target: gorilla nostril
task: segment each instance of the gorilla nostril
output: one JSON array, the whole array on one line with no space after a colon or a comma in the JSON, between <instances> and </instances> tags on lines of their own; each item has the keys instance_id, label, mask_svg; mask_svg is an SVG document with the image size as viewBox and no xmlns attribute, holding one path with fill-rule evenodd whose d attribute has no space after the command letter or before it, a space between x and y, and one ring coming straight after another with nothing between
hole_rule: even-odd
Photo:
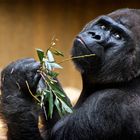
<instances>
[{"instance_id":1,"label":"gorilla nostril","mask_svg":"<svg viewBox=\"0 0 140 140\"><path fill-rule=\"evenodd\" d=\"M88 34L92 35L93 38L95 36L95 32L88 32Z\"/></svg>"},{"instance_id":2,"label":"gorilla nostril","mask_svg":"<svg viewBox=\"0 0 140 140\"><path fill-rule=\"evenodd\" d=\"M95 37L94 38L98 40L102 39L101 38L101 36L99 35L95 35Z\"/></svg>"},{"instance_id":3,"label":"gorilla nostril","mask_svg":"<svg viewBox=\"0 0 140 140\"><path fill-rule=\"evenodd\" d=\"M101 36L100 35L96 35L96 33L95 32L91 32L91 31L87 33L90 35L91 35L91 37L97 40L100 40L101 38Z\"/></svg>"}]
</instances>

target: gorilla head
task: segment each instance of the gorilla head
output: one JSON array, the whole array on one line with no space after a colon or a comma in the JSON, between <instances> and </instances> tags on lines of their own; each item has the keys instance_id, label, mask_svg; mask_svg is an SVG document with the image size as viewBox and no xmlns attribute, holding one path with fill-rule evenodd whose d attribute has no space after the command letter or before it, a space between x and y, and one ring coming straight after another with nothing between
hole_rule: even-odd
<instances>
[{"instance_id":1,"label":"gorilla head","mask_svg":"<svg viewBox=\"0 0 140 140\"><path fill-rule=\"evenodd\" d=\"M137 56L140 56L140 20L140 10L128 9L122 9L111 13L105 16L101 16L90 22L89 22L77 36L74 41L74 46L72 50L72 56L76 56L88 54L95 54L95 56L86 58L76 59L75 58L74 62L79 70L83 73L88 73L89 79L94 79L95 82L106 83L110 83L114 82L115 83L128 81L140 75L140 58Z\"/></svg>"}]
</instances>

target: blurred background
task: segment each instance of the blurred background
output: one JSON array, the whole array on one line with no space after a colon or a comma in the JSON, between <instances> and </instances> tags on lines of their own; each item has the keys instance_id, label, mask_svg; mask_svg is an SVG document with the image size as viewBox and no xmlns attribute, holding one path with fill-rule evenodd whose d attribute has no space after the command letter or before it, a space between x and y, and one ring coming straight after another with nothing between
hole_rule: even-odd
<instances>
[{"instance_id":1,"label":"blurred background","mask_svg":"<svg viewBox=\"0 0 140 140\"><path fill-rule=\"evenodd\" d=\"M0 0L0 69L4 68L8 64L12 61L21 58L29 57L33 57L37 59L35 48L40 48L44 50L48 48L52 38L54 36L59 40L57 44L57 48L63 52L64 52L65 56L64 58L59 58L58 62L66 58L70 57L70 52L72 45L73 40L77 33L82 29L85 24L94 18L100 15L109 13L117 9L122 8L140 8L140 4L139 0L94 0ZM59 70L60 75L59 78L61 82L63 87L69 92L75 95L70 95L72 100L73 100L79 96L81 88L82 88L80 74L76 71L72 62L66 62L62 64L63 68L62 70ZM0 136L1 134L0 140L5 140L5 134L4 136L5 129L0 129ZM0 128L2 128L4 124L0 123Z\"/></svg>"},{"instance_id":2,"label":"blurred background","mask_svg":"<svg viewBox=\"0 0 140 140\"><path fill-rule=\"evenodd\" d=\"M52 38L54 36L59 39L57 44L57 48L63 52L64 52L65 56L64 58L60 58L59 62L60 61L70 56L70 52L72 45L73 40L77 33L82 29L85 24L97 16L108 13L119 8L123 8L127 7L134 8L140 8L140 2L133 0L104 0L106 1L100 0L42 0L0 0L0 59L0 67L1 69L9 63L17 59L27 57L33 57L37 59L35 48L40 48L44 50L48 48ZM75 69L71 62L66 62L62 64L64 70L60 70L60 74L59 78L61 82L64 87L73 87L81 89L81 81L79 73Z\"/></svg>"}]
</instances>

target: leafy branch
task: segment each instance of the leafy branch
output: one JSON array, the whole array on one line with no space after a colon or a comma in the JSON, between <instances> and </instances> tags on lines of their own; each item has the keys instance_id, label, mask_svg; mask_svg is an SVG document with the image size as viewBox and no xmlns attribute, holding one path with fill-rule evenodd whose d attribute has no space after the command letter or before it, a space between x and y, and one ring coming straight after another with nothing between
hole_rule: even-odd
<instances>
[{"instance_id":1,"label":"leafy branch","mask_svg":"<svg viewBox=\"0 0 140 140\"><path fill-rule=\"evenodd\" d=\"M36 98L39 99L40 99L40 105L44 110L44 112L47 120L47 118L52 118L54 106L55 106L60 116L62 116L67 113L72 113L71 104L67 102L67 98L66 95L63 90L60 86L57 80L57 76L60 74L56 72L55 73L54 69L61 69L62 67L57 63L56 62L54 58L54 55L63 56L63 53L55 49L56 41L57 41L56 39L52 41L49 48L48 48L46 52L40 49L37 49L37 52L41 65L39 72L45 84L45 88L38 90L37 95L36 93ZM45 104L47 103L48 109L46 113L46 111Z\"/></svg>"},{"instance_id":2,"label":"leafy branch","mask_svg":"<svg viewBox=\"0 0 140 140\"><path fill-rule=\"evenodd\" d=\"M38 71L40 74L45 84L45 88L41 88L38 90L37 91L36 95L34 95L30 92L33 97L33 98L37 100L42 108L43 108L46 119L51 118L52 118L54 108L55 106L60 116L62 116L66 114L67 113L73 113L71 104L67 101L67 99L66 95L63 90L59 84L57 80L57 76L60 74L54 71L56 69L61 69L62 67L60 64L64 62L68 61L72 59L76 59L88 57L95 56L95 54L86 55L73 57L71 58L66 59L58 63L55 61L54 56L55 55L60 56L64 56L62 52L58 51L55 47L56 45L57 39L52 39L52 41L49 48L48 48L45 53L44 51L40 49L36 49L37 51L38 57L41 64L41 66L39 70ZM45 104L47 103L48 111L46 112ZM29 86L26 82L29 90L30 91Z\"/></svg>"}]
</instances>

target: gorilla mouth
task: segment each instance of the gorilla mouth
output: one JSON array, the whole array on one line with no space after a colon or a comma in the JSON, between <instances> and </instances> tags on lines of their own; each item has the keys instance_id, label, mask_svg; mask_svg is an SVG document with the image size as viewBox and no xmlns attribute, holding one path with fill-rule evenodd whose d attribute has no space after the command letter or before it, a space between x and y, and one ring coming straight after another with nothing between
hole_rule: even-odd
<instances>
[{"instance_id":1,"label":"gorilla mouth","mask_svg":"<svg viewBox=\"0 0 140 140\"><path fill-rule=\"evenodd\" d=\"M86 48L87 46L83 40L80 36L76 36L76 38L80 43L81 41L81 45L82 43Z\"/></svg>"},{"instance_id":2,"label":"gorilla mouth","mask_svg":"<svg viewBox=\"0 0 140 140\"><path fill-rule=\"evenodd\" d=\"M84 56L78 59L73 59L73 60L76 65L78 64L78 68L79 66L79 65L83 67L83 65L85 66L90 64L88 63L95 61L96 56L96 53L95 51L89 48L91 46L88 46L82 37L78 36L76 36L75 40L74 38L73 46L71 52L71 57L75 57ZM90 57L90 55L91 55L93 54L95 55L93 59L93 57ZM86 57L88 54L89 56L89 57Z\"/></svg>"},{"instance_id":3,"label":"gorilla mouth","mask_svg":"<svg viewBox=\"0 0 140 140\"><path fill-rule=\"evenodd\" d=\"M93 54L92 50L90 50L88 46L87 46L85 42L80 36L76 36L76 37L75 41L78 42L76 43L83 47L87 49L91 54Z\"/></svg>"}]
</instances>

